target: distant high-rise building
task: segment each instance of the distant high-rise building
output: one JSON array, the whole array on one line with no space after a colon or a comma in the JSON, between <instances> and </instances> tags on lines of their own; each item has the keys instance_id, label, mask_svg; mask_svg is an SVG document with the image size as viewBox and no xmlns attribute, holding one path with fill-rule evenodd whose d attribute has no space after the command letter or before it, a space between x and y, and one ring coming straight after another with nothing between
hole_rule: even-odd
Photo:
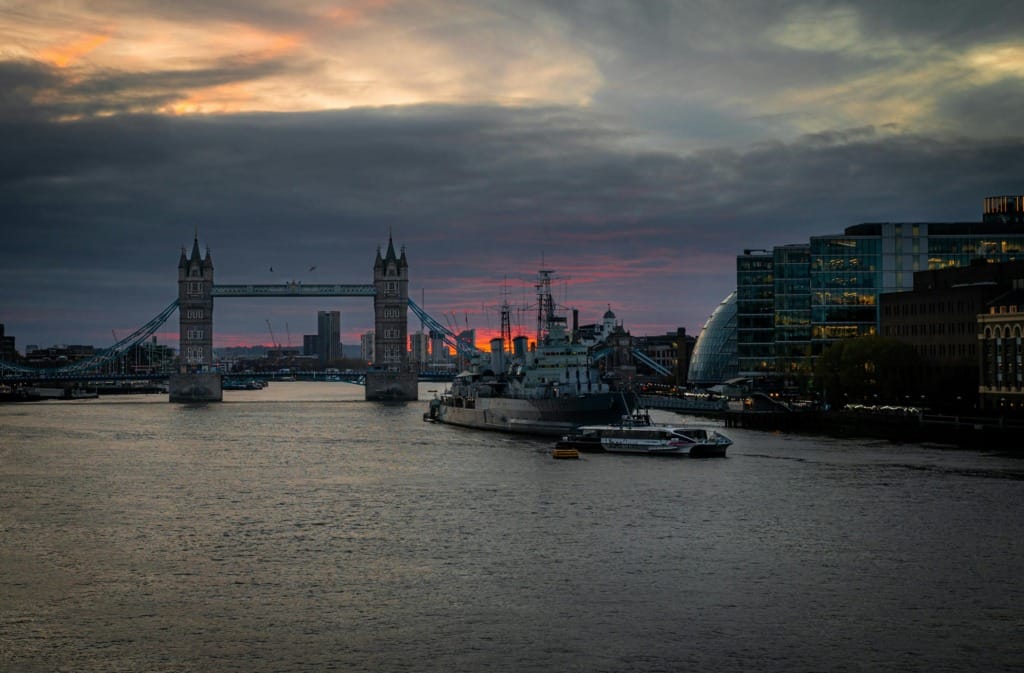
<instances>
[{"instance_id":1,"label":"distant high-rise building","mask_svg":"<svg viewBox=\"0 0 1024 673\"><path fill-rule=\"evenodd\" d=\"M341 359L342 347L340 336L340 311L334 310L330 311L318 311L317 318L317 351L321 364L326 364Z\"/></svg>"},{"instance_id":2,"label":"distant high-rise building","mask_svg":"<svg viewBox=\"0 0 1024 673\"><path fill-rule=\"evenodd\" d=\"M449 350L447 345L444 340L443 334L440 332L431 331L429 335L430 339L430 362L434 365L443 364L449 362Z\"/></svg>"},{"instance_id":3,"label":"distant high-rise building","mask_svg":"<svg viewBox=\"0 0 1024 673\"><path fill-rule=\"evenodd\" d=\"M470 347L475 347L476 333L476 329L467 329L456 335L456 342L464 344ZM469 359L460 354L457 354L458 366L461 371L469 367Z\"/></svg>"},{"instance_id":4,"label":"distant high-rise building","mask_svg":"<svg viewBox=\"0 0 1024 673\"><path fill-rule=\"evenodd\" d=\"M17 356L15 341L15 337L11 336L5 336L5 327L3 323L0 323L0 360L7 361L13 361Z\"/></svg>"},{"instance_id":5,"label":"distant high-rise building","mask_svg":"<svg viewBox=\"0 0 1024 673\"><path fill-rule=\"evenodd\" d=\"M410 343L410 359L415 363L418 368L422 368L428 362L429 348L429 339L427 334L422 332L416 332L409 335Z\"/></svg>"},{"instance_id":6,"label":"distant high-rise building","mask_svg":"<svg viewBox=\"0 0 1024 673\"><path fill-rule=\"evenodd\" d=\"M319 351L318 344L318 335L312 334L303 335L303 355L308 356L318 356Z\"/></svg>"}]
</instances>

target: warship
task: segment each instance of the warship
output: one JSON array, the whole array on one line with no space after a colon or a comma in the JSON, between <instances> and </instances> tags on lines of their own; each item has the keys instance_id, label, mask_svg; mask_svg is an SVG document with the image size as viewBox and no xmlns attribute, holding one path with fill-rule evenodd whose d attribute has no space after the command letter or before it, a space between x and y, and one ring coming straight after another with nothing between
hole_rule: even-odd
<instances>
[{"instance_id":1,"label":"warship","mask_svg":"<svg viewBox=\"0 0 1024 673\"><path fill-rule=\"evenodd\" d=\"M564 316L557 314L551 293L552 270L541 269L537 277L538 323L536 344L533 350L518 348L508 352L511 330L507 329L509 308L507 302L502 307L502 338L492 341L491 353L473 352L468 369L458 374L447 389L431 401L423 420L485 430L552 436L562 436L580 426L613 423L633 413L632 394L619 389L594 365L589 347L572 339Z\"/></svg>"}]
</instances>

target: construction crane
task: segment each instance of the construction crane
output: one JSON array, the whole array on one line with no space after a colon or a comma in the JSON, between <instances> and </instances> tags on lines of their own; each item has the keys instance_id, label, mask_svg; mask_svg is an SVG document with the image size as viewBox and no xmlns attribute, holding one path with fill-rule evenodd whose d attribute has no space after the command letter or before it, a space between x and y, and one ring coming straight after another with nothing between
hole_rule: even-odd
<instances>
[{"instance_id":1,"label":"construction crane","mask_svg":"<svg viewBox=\"0 0 1024 673\"><path fill-rule=\"evenodd\" d=\"M271 347L280 350L280 346L277 342L269 319L266 319L266 324L268 328L269 333L271 337Z\"/></svg>"},{"instance_id":2,"label":"construction crane","mask_svg":"<svg viewBox=\"0 0 1024 673\"><path fill-rule=\"evenodd\" d=\"M289 324L286 320L286 328L287 344L287 348L291 349L291 340Z\"/></svg>"}]
</instances>

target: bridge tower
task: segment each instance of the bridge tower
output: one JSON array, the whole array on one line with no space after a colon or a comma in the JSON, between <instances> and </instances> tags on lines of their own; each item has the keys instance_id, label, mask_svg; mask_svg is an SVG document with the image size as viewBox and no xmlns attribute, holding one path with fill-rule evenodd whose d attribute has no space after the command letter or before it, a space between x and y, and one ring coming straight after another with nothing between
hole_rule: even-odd
<instances>
[{"instance_id":1,"label":"bridge tower","mask_svg":"<svg viewBox=\"0 0 1024 673\"><path fill-rule=\"evenodd\" d=\"M387 251L383 257L378 249L374 266L375 360L367 374L365 395L367 400L418 400L418 373L411 367L408 352L408 264L404 248L400 256L396 255L392 240L389 234Z\"/></svg>"},{"instance_id":2,"label":"bridge tower","mask_svg":"<svg viewBox=\"0 0 1024 673\"><path fill-rule=\"evenodd\" d=\"M169 380L170 401L220 401L222 397L221 377L219 373L212 372L213 311L214 268L209 248L204 258L201 254L196 235L190 257L186 257L185 247L181 252L178 267L180 346L178 373Z\"/></svg>"}]
</instances>

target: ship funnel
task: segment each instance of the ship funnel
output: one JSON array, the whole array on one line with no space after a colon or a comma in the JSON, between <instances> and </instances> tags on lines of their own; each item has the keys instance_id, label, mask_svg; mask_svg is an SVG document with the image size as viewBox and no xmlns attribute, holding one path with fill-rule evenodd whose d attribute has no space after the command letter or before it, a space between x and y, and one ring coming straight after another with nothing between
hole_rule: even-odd
<instances>
[{"instance_id":1,"label":"ship funnel","mask_svg":"<svg viewBox=\"0 0 1024 673\"><path fill-rule=\"evenodd\" d=\"M513 339L513 353L515 357L525 361L528 350L528 338L524 336L518 336Z\"/></svg>"},{"instance_id":2,"label":"ship funnel","mask_svg":"<svg viewBox=\"0 0 1024 673\"><path fill-rule=\"evenodd\" d=\"M500 338L495 338L490 341L491 361L491 368L496 373L505 372L504 341Z\"/></svg>"}]
</instances>

